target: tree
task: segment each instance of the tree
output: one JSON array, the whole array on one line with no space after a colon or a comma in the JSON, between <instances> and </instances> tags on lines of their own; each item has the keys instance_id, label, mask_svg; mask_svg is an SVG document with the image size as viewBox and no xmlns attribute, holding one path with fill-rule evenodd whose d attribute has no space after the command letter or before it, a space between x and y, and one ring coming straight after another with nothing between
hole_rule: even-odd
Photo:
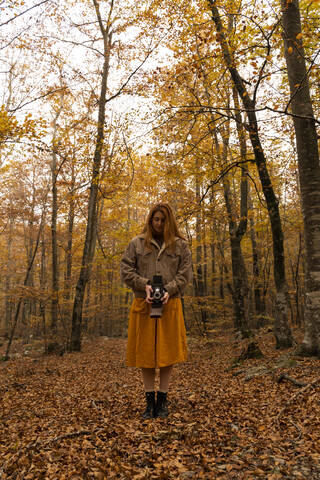
<instances>
[{"instance_id":1,"label":"tree","mask_svg":"<svg viewBox=\"0 0 320 480\"><path fill-rule=\"evenodd\" d=\"M112 42L111 17L113 9L113 0L111 2L108 18L105 28L102 20L98 0L93 0L94 5L99 26L103 39L103 48L104 59L102 72L101 87L99 102L97 133L91 180L89 201L88 208L88 216L81 268L76 288L72 317L72 327L70 343L70 351L79 351L81 348L81 335L82 313L85 288L89 279L91 266L95 251L97 227L97 212L100 170L103 146L104 142L105 116L106 103L107 83L108 78L110 57Z\"/></svg>"},{"instance_id":2,"label":"tree","mask_svg":"<svg viewBox=\"0 0 320 480\"><path fill-rule=\"evenodd\" d=\"M24 288L28 285L30 273L31 273L34 262L37 252L43 227L44 220L45 216L46 203L46 199L45 197L44 202L41 218L37 236L36 240L31 257L28 260L28 264L23 284ZM19 298L16 309L8 341L6 352L3 360L8 360L11 346L15 331L18 321L20 309L23 299L23 292Z\"/></svg>"},{"instance_id":3,"label":"tree","mask_svg":"<svg viewBox=\"0 0 320 480\"><path fill-rule=\"evenodd\" d=\"M298 0L281 0L284 49L291 95L288 106L292 113L296 139L302 209L303 213L306 256L306 299L305 322L305 335L298 352L303 354L320 356L320 168L317 132L310 92L301 24L299 4Z\"/></svg>"},{"instance_id":4,"label":"tree","mask_svg":"<svg viewBox=\"0 0 320 480\"><path fill-rule=\"evenodd\" d=\"M248 304L248 287L247 272L241 246L241 242L245 233L247 228L248 206L248 176L247 178L248 169L246 164L247 160L247 153L245 132L243 126L239 106L237 91L234 86L233 95L237 130L240 148L240 161L243 162L241 168L240 191L240 212L238 224L236 218L235 206L232 201L232 194L229 180L227 175L223 176L224 195L228 217L231 253L233 280L233 292L232 292L234 307L234 320L235 328L242 333L243 336L247 336L249 331ZM223 158L228 158L228 152L229 134L223 133Z\"/></svg>"},{"instance_id":5,"label":"tree","mask_svg":"<svg viewBox=\"0 0 320 480\"><path fill-rule=\"evenodd\" d=\"M263 148L260 140L258 124L255 108L255 96L251 98L245 83L238 71L233 60L218 9L214 0L208 0L209 5L214 23L218 34L218 40L221 47L224 60L236 88L243 103L249 124L248 128L249 134L261 183L267 206L272 230L274 263L274 276L277 293L275 305L275 318L274 331L277 348L286 348L292 346L292 336L287 317L287 289L285 272L284 251L284 242L278 200L275 194L269 173Z\"/></svg>"},{"instance_id":6,"label":"tree","mask_svg":"<svg viewBox=\"0 0 320 480\"><path fill-rule=\"evenodd\" d=\"M57 184L59 169L57 161L58 138L57 129L57 125L59 117L63 108L64 91L62 89L59 96L60 98L59 103L54 113L53 123L52 146L51 177L51 191L52 197L51 220L51 231L52 253L52 298L51 305L52 309L51 320L51 329L54 334L57 330L58 312L59 299L58 301L59 289L59 276L58 253L57 223L58 207L58 199Z\"/></svg>"}]
</instances>

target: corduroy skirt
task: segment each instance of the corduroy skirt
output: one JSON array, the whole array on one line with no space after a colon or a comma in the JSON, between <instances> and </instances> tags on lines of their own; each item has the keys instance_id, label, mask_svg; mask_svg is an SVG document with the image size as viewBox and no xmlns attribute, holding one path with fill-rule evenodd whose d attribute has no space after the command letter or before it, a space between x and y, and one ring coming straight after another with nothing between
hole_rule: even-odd
<instances>
[{"instance_id":1,"label":"corduroy skirt","mask_svg":"<svg viewBox=\"0 0 320 480\"><path fill-rule=\"evenodd\" d=\"M150 304L147 303L144 298L135 298L130 309L129 319L126 361L127 366L143 368L159 368L187 361L187 348L186 333L181 302L181 298L170 298L167 304L163 308L163 312L160 318L150 318Z\"/></svg>"}]
</instances>

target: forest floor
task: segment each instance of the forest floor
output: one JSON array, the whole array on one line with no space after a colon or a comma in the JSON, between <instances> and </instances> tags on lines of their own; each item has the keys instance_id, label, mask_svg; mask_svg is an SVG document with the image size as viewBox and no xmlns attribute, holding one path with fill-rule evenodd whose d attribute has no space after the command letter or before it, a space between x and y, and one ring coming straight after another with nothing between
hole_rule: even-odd
<instances>
[{"instance_id":1,"label":"forest floor","mask_svg":"<svg viewBox=\"0 0 320 480\"><path fill-rule=\"evenodd\" d=\"M169 419L140 420L144 407L144 398L139 371L124 367L125 339L115 338L85 339L82 353L68 353L61 357L42 355L36 348L36 343L27 346L17 342L13 345L14 359L0 364L0 479L47 480L78 479L227 479L266 480L289 479L320 480L320 426L319 361L315 358L297 358L291 351L275 351L273 335L266 330L259 335L259 344L264 357L233 365L233 361L240 353L245 343L234 340L232 332L217 333L212 339L189 338L189 358L187 363L175 367L170 392ZM299 387L287 379L278 381L281 373L307 384ZM4 354L4 344L0 349L0 355Z\"/></svg>"}]
</instances>

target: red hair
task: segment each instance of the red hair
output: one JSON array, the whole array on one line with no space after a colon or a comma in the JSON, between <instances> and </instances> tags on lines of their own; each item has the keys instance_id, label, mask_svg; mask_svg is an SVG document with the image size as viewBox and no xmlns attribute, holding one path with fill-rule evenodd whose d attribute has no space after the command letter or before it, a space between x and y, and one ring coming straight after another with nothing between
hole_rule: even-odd
<instances>
[{"instance_id":1,"label":"red hair","mask_svg":"<svg viewBox=\"0 0 320 480\"><path fill-rule=\"evenodd\" d=\"M153 229L152 224L153 217L156 212L161 212L164 216L164 231L163 235L166 246L173 244L176 237L184 239L183 235L180 233L175 217L174 213L170 205L166 203L161 203L155 205L150 209L143 232L145 235L145 243L148 248L150 248L151 241L155 233Z\"/></svg>"}]
</instances>

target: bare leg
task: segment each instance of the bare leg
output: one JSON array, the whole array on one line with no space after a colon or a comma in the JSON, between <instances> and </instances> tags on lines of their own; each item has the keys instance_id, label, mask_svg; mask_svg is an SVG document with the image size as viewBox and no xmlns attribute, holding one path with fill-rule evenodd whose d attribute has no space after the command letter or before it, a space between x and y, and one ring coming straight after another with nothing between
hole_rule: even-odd
<instances>
[{"instance_id":1,"label":"bare leg","mask_svg":"<svg viewBox=\"0 0 320 480\"><path fill-rule=\"evenodd\" d=\"M170 379L173 367L173 365L169 365L171 366L161 367L160 370L160 385L159 390L162 392L166 392L168 391Z\"/></svg>"},{"instance_id":2,"label":"bare leg","mask_svg":"<svg viewBox=\"0 0 320 480\"><path fill-rule=\"evenodd\" d=\"M154 391L155 387L155 368L142 368L142 373L144 386L145 392L149 392Z\"/></svg>"}]
</instances>

